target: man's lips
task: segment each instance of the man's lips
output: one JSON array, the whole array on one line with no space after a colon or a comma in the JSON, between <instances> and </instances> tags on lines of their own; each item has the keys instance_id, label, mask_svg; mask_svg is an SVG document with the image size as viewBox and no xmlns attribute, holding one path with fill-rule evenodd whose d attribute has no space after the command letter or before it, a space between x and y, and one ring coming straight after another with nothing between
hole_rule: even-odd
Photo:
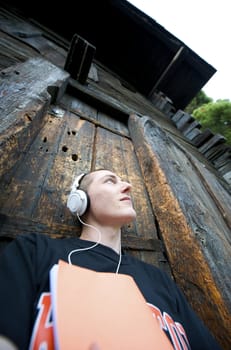
<instances>
[{"instance_id":1,"label":"man's lips","mask_svg":"<svg viewBox=\"0 0 231 350\"><path fill-rule=\"evenodd\" d=\"M131 198L128 196L121 198L120 201L131 201Z\"/></svg>"}]
</instances>

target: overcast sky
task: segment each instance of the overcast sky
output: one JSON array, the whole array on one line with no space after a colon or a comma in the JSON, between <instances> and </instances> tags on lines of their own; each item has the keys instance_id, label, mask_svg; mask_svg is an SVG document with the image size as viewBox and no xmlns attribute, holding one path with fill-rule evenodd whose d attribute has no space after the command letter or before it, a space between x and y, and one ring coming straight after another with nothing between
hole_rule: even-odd
<instances>
[{"instance_id":1,"label":"overcast sky","mask_svg":"<svg viewBox=\"0 0 231 350\"><path fill-rule=\"evenodd\" d=\"M217 1L209 0L196 0L192 1L180 0L129 0L129 2L151 17L168 31L182 41L204 60L215 68L217 71L204 87L202 88L205 93L215 101L218 99L229 99L231 102L231 45L230 41L231 29L231 0L221 0Z\"/></svg>"}]
</instances>

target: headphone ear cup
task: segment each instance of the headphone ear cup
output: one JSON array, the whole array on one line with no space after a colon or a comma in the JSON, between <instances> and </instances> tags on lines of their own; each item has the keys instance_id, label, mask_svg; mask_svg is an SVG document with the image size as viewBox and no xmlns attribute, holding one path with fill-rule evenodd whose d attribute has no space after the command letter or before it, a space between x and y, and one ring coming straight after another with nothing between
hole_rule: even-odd
<instances>
[{"instance_id":1,"label":"headphone ear cup","mask_svg":"<svg viewBox=\"0 0 231 350\"><path fill-rule=\"evenodd\" d=\"M78 214L78 216L82 216L85 213L89 206L89 197L86 192L85 192L81 190L74 190L76 191L72 191L69 196L67 202L67 206L72 213L74 214Z\"/></svg>"}]
</instances>

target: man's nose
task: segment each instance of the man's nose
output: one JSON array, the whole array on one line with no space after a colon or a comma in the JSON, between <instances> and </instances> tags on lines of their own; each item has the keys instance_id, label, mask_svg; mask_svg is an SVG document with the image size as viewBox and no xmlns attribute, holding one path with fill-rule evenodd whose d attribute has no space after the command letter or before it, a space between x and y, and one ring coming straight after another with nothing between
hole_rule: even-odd
<instances>
[{"instance_id":1,"label":"man's nose","mask_svg":"<svg viewBox=\"0 0 231 350\"><path fill-rule=\"evenodd\" d=\"M133 186L129 183L125 181L123 181L122 184L122 191L125 192L130 192L130 191L132 187Z\"/></svg>"}]
</instances>

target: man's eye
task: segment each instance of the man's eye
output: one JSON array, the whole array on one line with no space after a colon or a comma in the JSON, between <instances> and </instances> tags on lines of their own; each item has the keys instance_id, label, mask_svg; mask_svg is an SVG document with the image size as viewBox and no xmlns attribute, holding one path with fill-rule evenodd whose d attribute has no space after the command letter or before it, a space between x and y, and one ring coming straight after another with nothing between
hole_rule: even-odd
<instances>
[{"instance_id":1,"label":"man's eye","mask_svg":"<svg viewBox=\"0 0 231 350\"><path fill-rule=\"evenodd\" d=\"M113 184L115 183L115 180L111 179L108 179L107 178L106 183Z\"/></svg>"},{"instance_id":2,"label":"man's eye","mask_svg":"<svg viewBox=\"0 0 231 350\"><path fill-rule=\"evenodd\" d=\"M105 182L110 183L114 183L114 181L110 179L109 179Z\"/></svg>"}]
</instances>

